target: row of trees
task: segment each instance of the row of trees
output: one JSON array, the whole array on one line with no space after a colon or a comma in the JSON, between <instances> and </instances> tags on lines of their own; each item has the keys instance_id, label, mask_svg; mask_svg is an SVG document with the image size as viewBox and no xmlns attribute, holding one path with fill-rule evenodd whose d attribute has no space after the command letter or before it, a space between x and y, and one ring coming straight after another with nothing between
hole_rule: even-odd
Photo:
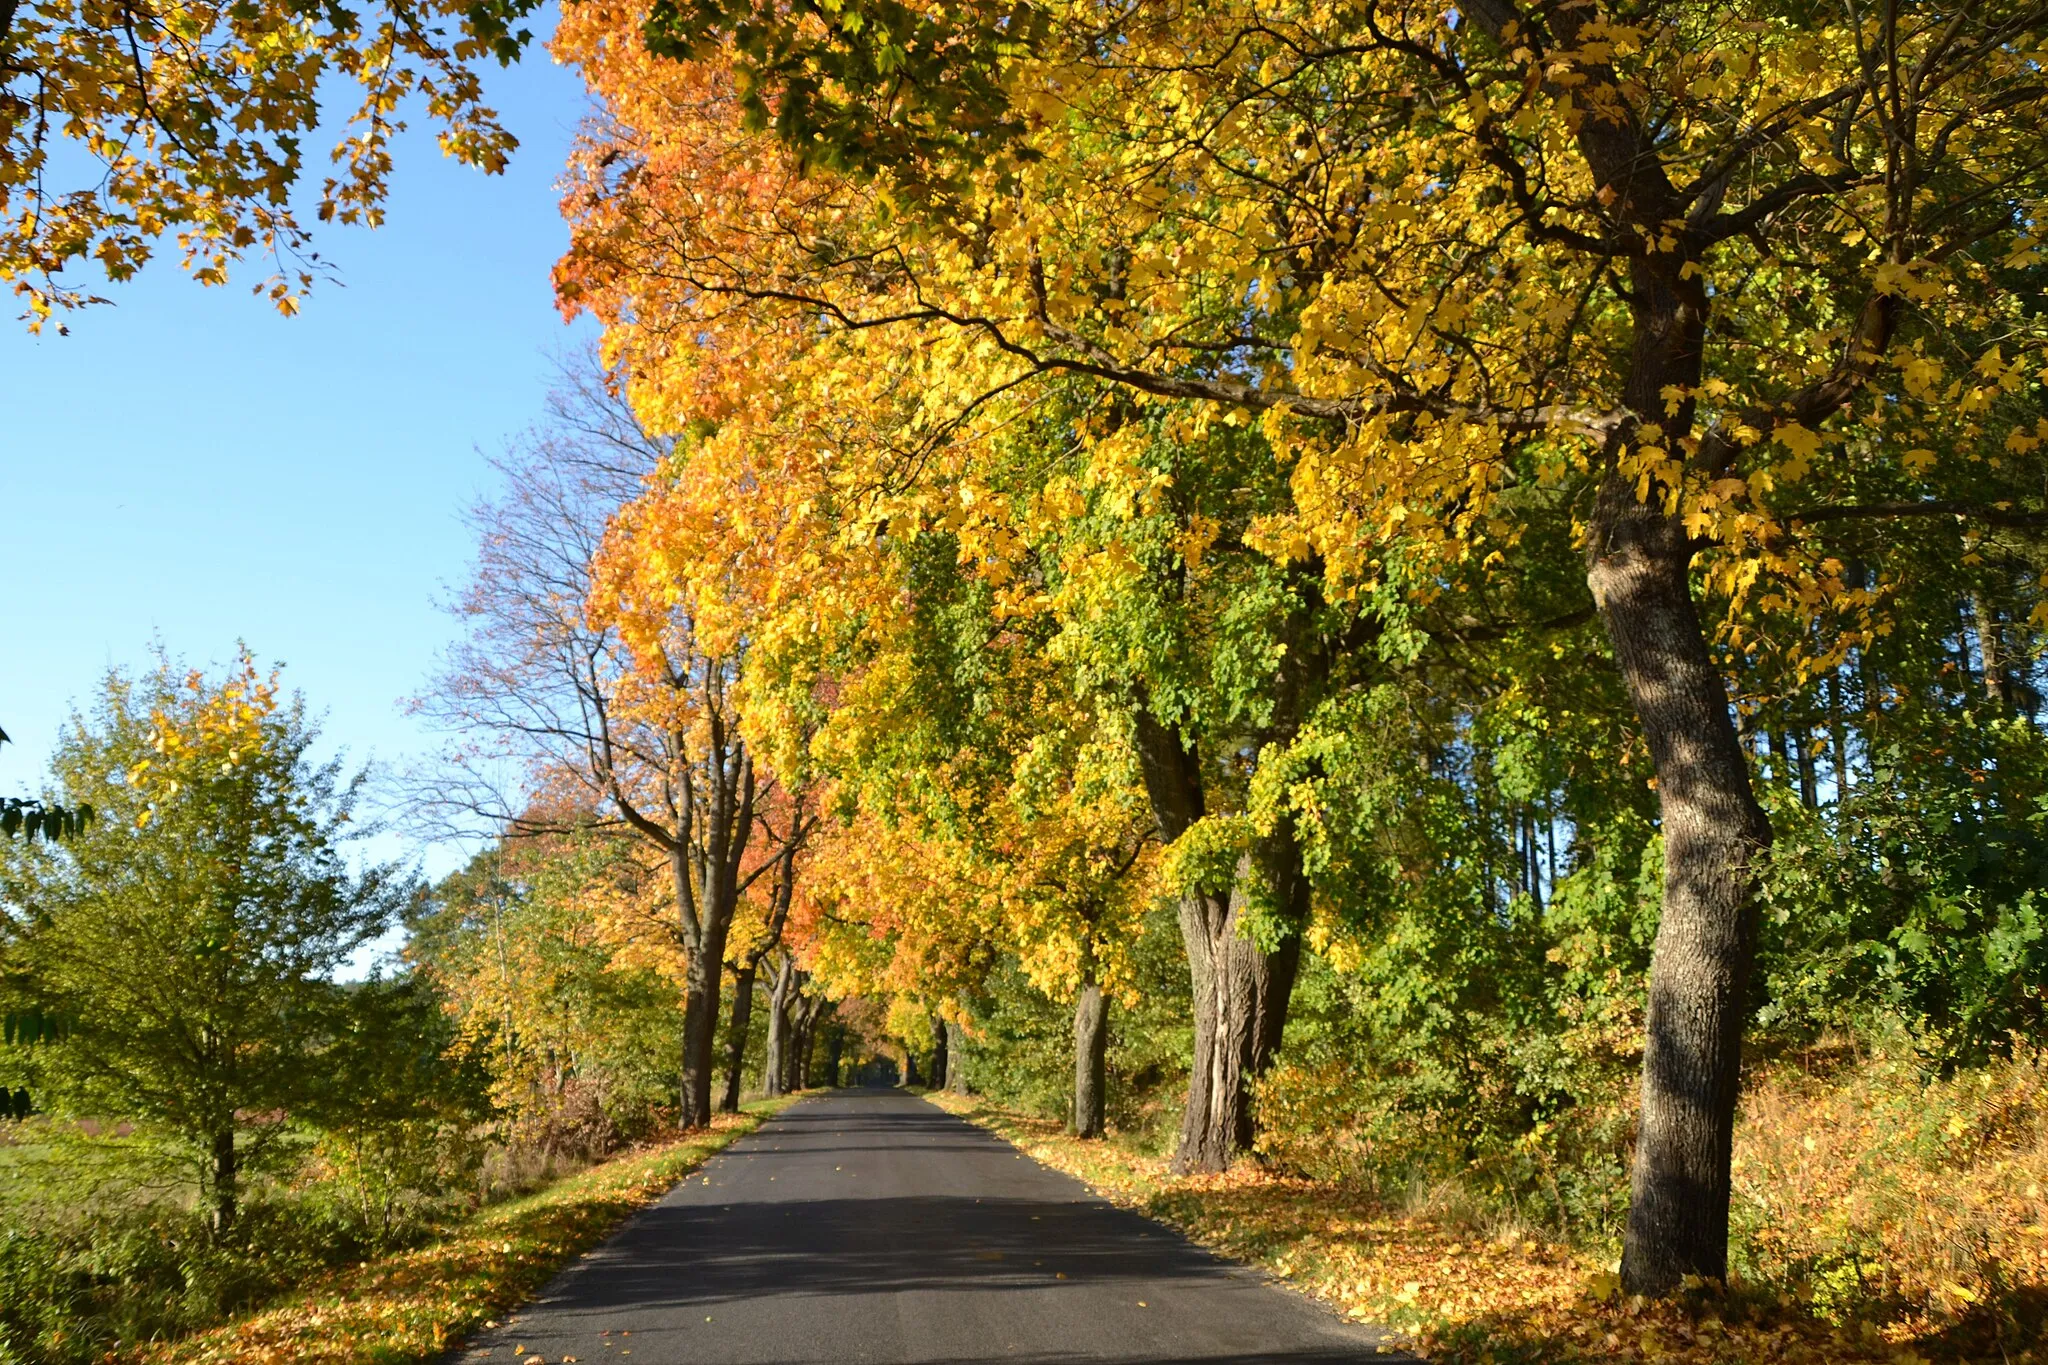
<instances>
[{"instance_id":1,"label":"row of trees","mask_svg":"<svg viewBox=\"0 0 2048 1365\"><path fill-rule=\"evenodd\" d=\"M2044 441L2039 59L2048 15L2025 2L1928 10L1546 5L855 7L581 4L564 16L555 51L581 67L605 110L573 164L561 300L606 322L608 354L643 423L683 439L600 548L590 608L648 658L680 610L704 638L746 642L729 692L756 747L814 768L838 820L813 872L831 919L817 970L909 992L943 1013L991 954L1012 954L1079 996L1115 976L1128 907L1171 899L1188 963L1193 1036L1180 1165L1220 1168L1255 1140L1254 1092L1281 1045L1303 953L1349 934L1368 949L1413 897L1444 898L1475 936L1646 850L1657 874L1632 904L1655 924L1640 1014L1640 1089L1622 1277L1644 1293L1726 1271L1731 1137L1766 907L1839 901L1889 922L1834 949L1898 986L1930 942L1895 889L1959 876L1985 931L2006 1024L2032 1009L2036 907L2009 873L2031 865ZM1852 798L1936 787L1902 830ZM2003 867L1953 865L1965 830L2014 852ZM1774 822L1767 787L1797 793Z\"/></svg>"},{"instance_id":2,"label":"row of trees","mask_svg":"<svg viewBox=\"0 0 2048 1365\"><path fill-rule=\"evenodd\" d=\"M580 475L516 475L549 533L479 580L480 654L450 671L451 716L491 737L442 802L535 836L612 826L666 867L665 946L684 954L684 1115L709 1117L719 989L739 908L779 862L817 915L802 962L828 990L883 998L898 1037L969 1018L977 992L1008 971L1075 1000L1079 1091L1092 1079L1093 989L1129 992L1147 906L1171 904L1186 960L1191 1053L1179 1162L1216 1168L1246 1149L1302 977L1346 964L1390 991L1353 1007L1380 1061L1453 1040L1445 1015L1529 1022L1568 1059L1604 1047L1641 1064L1622 1276L1647 1293L1725 1270L1731 1138L1745 1029L1871 1002L1909 1021L1935 1056L1965 1058L2038 1011L2043 462L2043 8L2032 0L1890 8L1546 3L1119 6L588 0L565 13L554 50L583 70L603 108L572 168L562 305L596 313L636 430L566 541L550 504L591 496ZM14 280L95 248L116 277L133 267L120 242L289 182L306 97L263 106L256 146L213 138L255 181L155 151L120 164L174 192L81 199L81 230L55 235L40 199L7 245ZM159 110L191 107L203 132L260 88L176 78L214 101L154 101L151 68L95 83L29 39L87 43L115 26L30 6L5 10L7 205L44 184L30 104L113 92L76 126L122 118L186 145ZM397 25L435 80L459 150L500 151L463 63L518 51L516 5ZM1566 1065L1522 1059L1505 1104L1523 1125L1579 1102ZM376 116L335 211L376 203L384 125ZM228 217L200 223L202 257L293 233ZM386 40L347 24L302 38L344 69ZM227 62L251 46L239 16L210 30ZM143 21L151 52L211 53ZM498 760L518 766L516 800L478 779Z\"/></svg>"}]
</instances>

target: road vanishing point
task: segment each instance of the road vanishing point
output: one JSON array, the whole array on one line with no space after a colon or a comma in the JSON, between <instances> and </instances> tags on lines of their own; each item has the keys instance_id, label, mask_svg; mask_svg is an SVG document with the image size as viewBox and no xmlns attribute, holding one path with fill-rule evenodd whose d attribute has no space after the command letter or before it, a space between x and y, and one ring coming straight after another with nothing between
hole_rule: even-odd
<instances>
[{"instance_id":1,"label":"road vanishing point","mask_svg":"<svg viewBox=\"0 0 2048 1365\"><path fill-rule=\"evenodd\" d=\"M786 1365L838 1362L1217 1363L1268 1365L1415 1359L1381 1352L1382 1334L1341 1320L1321 1307L1036 1163L1002 1140L898 1089L859 1089L806 1097L712 1159L592 1253L569 1267L533 1302L450 1357L461 1365L504 1362L519 1354L596 1365Z\"/></svg>"}]
</instances>

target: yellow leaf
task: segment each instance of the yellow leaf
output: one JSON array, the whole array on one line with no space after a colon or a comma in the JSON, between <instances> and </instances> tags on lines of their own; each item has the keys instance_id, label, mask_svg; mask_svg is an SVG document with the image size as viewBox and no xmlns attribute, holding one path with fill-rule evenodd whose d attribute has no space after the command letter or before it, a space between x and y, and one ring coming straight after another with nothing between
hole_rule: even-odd
<instances>
[{"instance_id":1,"label":"yellow leaf","mask_svg":"<svg viewBox=\"0 0 2048 1365\"><path fill-rule=\"evenodd\" d=\"M1809 459L1819 451L1824 439L1821 435L1810 430L1795 421L1778 424L1773 434L1777 441L1802 459Z\"/></svg>"}]
</instances>

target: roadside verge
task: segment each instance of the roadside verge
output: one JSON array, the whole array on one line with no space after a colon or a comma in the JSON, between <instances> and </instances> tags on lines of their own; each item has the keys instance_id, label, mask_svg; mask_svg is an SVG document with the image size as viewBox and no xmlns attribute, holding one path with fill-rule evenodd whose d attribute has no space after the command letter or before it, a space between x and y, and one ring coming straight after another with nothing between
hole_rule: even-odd
<instances>
[{"instance_id":1,"label":"roadside verge","mask_svg":"<svg viewBox=\"0 0 2048 1365\"><path fill-rule=\"evenodd\" d=\"M1393 1329L1386 1348L1410 1348L1437 1365L1507 1365L1511 1362L1663 1362L1667 1365L1914 1365L1952 1357L1922 1341L1891 1341L1861 1324L1820 1321L1796 1303L1755 1295L1702 1292L1688 1299L1652 1304L1619 1295L1616 1278L1593 1254L1508 1227L1489 1233L1427 1208L1393 1209L1342 1185L1267 1171L1248 1161L1223 1175L1175 1176L1164 1160L1108 1142L1069 1137L1060 1125L947 1092L929 1092L927 1101L1008 1140L1033 1159L1077 1178L1101 1196L1173 1227L1203 1247L1259 1268L1351 1319Z\"/></svg>"},{"instance_id":2,"label":"roadside verge","mask_svg":"<svg viewBox=\"0 0 2048 1365\"><path fill-rule=\"evenodd\" d=\"M625 1218L661 1196L696 1166L793 1102L794 1096L750 1103L740 1116L720 1116L711 1130L615 1158L533 1194L487 1208L438 1243L329 1273L249 1314L193 1336L140 1348L121 1357L129 1365L413 1365L434 1360L465 1336L535 1295L561 1267L603 1241Z\"/></svg>"}]
</instances>

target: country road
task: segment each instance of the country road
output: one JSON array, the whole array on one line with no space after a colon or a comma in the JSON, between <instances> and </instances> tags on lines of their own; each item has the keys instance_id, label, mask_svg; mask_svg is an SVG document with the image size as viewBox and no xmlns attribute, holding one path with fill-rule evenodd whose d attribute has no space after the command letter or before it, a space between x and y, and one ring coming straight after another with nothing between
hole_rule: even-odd
<instances>
[{"instance_id":1,"label":"country road","mask_svg":"<svg viewBox=\"0 0 2048 1365\"><path fill-rule=\"evenodd\" d=\"M552 1283L539 1299L453 1357L459 1362L507 1361L517 1347L553 1362L627 1361L632 1365L793 1365L797 1362L1233 1362L1239 1365L1382 1360L1377 1337L1134 1214L1114 1207L993 1136L901 1091L868 1088L808 1097L721 1154Z\"/></svg>"}]
</instances>

